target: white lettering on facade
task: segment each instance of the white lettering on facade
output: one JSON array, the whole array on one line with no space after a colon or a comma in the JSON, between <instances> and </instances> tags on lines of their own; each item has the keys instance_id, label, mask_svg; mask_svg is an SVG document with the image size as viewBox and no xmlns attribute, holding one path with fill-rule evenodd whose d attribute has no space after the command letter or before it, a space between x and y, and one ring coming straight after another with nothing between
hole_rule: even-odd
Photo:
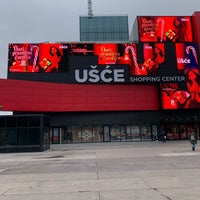
<instances>
[{"instance_id":1,"label":"white lettering on facade","mask_svg":"<svg viewBox=\"0 0 200 200\"><path fill-rule=\"evenodd\" d=\"M85 69L81 71L82 70L76 69L75 72L75 80L80 83L88 82L95 83L102 82L106 83L117 82L125 82L125 70L123 69L114 69L108 65L102 70L97 69L98 66L96 65L91 65L90 68L92 69Z\"/></svg>"},{"instance_id":2,"label":"white lettering on facade","mask_svg":"<svg viewBox=\"0 0 200 200\"><path fill-rule=\"evenodd\" d=\"M177 63L182 64L190 64L191 62L191 60L187 58L177 58Z\"/></svg>"},{"instance_id":3,"label":"white lettering on facade","mask_svg":"<svg viewBox=\"0 0 200 200\"><path fill-rule=\"evenodd\" d=\"M165 82L180 82L185 81L185 77L183 76L165 76L167 77L162 77L162 81Z\"/></svg>"}]
</instances>

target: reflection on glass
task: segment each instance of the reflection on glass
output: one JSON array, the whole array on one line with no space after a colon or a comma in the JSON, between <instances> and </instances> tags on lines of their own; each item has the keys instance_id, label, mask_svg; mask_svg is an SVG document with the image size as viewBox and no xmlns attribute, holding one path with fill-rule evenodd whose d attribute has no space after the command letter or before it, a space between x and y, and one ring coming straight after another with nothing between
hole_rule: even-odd
<instances>
[{"instance_id":1,"label":"reflection on glass","mask_svg":"<svg viewBox=\"0 0 200 200\"><path fill-rule=\"evenodd\" d=\"M82 142L92 142L93 138L93 134L92 127L88 126L85 126L84 128L83 126L81 132L79 132L79 137L81 137Z\"/></svg>"},{"instance_id":2,"label":"reflection on glass","mask_svg":"<svg viewBox=\"0 0 200 200\"><path fill-rule=\"evenodd\" d=\"M13 147L15 148L17 143L17 133L16 128L8 128L7 131L7 137L6 146Z\"/></svg>"},{"instance_id":3,"label":"reflection on glass","mask_svg":"<svg viewBox=\"0 0 200 200\"><path fill-rule=\"evenodd\" d=\"M103 138L104 142L106 142L110 141L110 133L109 126L104 126L103 129Z\"/></svg>"},{"instance_id":4,"label":"reflection on glass","mask_svg":"<svg viewBox=\"0 0 200 200\"><path fill-rule=\"evenodd\" d=\"M71 126L67 128L72 132L73 140L74 143L79 142L81 142L81 134L80 136L81 130L81 126Z\"/></svg>"},{"instance_id":5,"label":"reflection on glass","mask_svg":"<svg viewBox=\"0 0 200 200\"><path fill-rule=\"evenodd\" d=\"M138 126L131 126L132 140L135 141L141 140L140 133L140 127Z\"/></svg>"},{"instance_id":6,"label":"reflection on glass","mask_svg":"<svg viewBox=\"0 0 200 200\"><path fill-rule=\"evenodd\" d=\"M18 128L18 135L17 144L22 146L27 145L29 144L28 137L28 128Z\"/></svg>"},{"instance_id":7,"label":"reflection on glass","mask_svg":"<svg viewBox=\"0 0 200 200\"><path fill-rule=\"evenodd\" d=\"M151 127L149 126L144 125L142 126L141 127L141 132L142 140L150 140L151 138Z\"/></svg>"},{"instance_id":8,"label":"reflection on glass","mask_svg":"<svg viewBox=\"0 0 200 200\"><path fill-rule=\"evenodd\" d=\"M111 126L110 131L111 141L120 141L121 139L120 127L116 125L115 126Z\"/></svg>"},{"instance_id":9,"label":"reflection on glass","mask_svg":"<svg viewBox=\"0 0 200 200\"><path fill-rule=\"evenodd\" d=\"M1 128L0 131L0 148L4 146L6 143L6 135L5 128Z\"/></svg>"}]
</instances>

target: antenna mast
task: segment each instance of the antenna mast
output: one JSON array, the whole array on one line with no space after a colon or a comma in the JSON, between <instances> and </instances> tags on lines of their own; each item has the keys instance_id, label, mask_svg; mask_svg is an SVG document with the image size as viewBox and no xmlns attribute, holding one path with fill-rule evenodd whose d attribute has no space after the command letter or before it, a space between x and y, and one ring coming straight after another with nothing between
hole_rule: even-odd
<instances>
[{"instance_id":1,"label":"antenna mast","mask_svg":"<svg viewBox=\"0 0 200 200\"><path fill-rule=\"evenodd\" d=\"M88 0L88 17L92 18L93 17L92 6L92 0Z\"/></svg>"}]
</instances>

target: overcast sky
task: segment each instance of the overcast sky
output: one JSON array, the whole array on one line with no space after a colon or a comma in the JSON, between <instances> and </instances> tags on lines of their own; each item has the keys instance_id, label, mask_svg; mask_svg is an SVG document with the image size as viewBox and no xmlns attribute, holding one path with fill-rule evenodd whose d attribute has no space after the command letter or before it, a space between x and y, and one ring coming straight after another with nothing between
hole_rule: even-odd
<instances>
[{"instance_id":1,"label":"overcast sky","mask_svg":"<svg viewBox=\"0 0 200 200\"><path fill-rule=\"evenodd\" d=\"M79 41L79 15L87 15L88 11L87 0L0 0L0 55L0 78L7 78L7 59L8 43L26 42L43 42L48 41L52 42L61 41ZM129 23L129 33L137 15L143 16L148 15L155 16L159 15L163 16L167 15L184 16L191 16L196 11L200 10L200 0L123 0L92 0L93 15L128 15Z\"/></svg>"}]
</instances>

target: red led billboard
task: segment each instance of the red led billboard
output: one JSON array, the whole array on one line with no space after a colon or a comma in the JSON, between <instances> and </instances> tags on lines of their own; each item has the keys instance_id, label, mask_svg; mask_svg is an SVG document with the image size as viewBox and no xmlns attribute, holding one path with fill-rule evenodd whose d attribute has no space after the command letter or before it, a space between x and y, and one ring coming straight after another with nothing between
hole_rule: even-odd
<instances>
[{"instance_id":1,"label":"red led billboard","mask_svg":"<svg viewBox=\"0 0 200 200\"><path fill-rule=\"evenodd\" d=\"M169 83L167 84L162 84L160 85L161 91L161 98L162 108L165 109L175 109L180 108L184 105L186 101L189 97L190 96L188 92L187 91L183 91L178 89L178 84L176 83Z\"/></svg>"},{"instance_id":2,"label":"red led billboard","mask_svg":"<svg viewBox=\"0 0 200 200\"><path fill-rule=\"evenodd\" d=\"M138 25L139 41L142 42L193 42L193 38L191 21L191 17L187 16L140 16L136 19L138 20Z\"/></svg>"},{"instance_id":3,"label":"red led billboard","mask_svg":"<svg viewBox=\"0 0 200 200\"><path fill-rule=\"evenodd\" d=\"M183 109L196 108L200 108L200 74L198 69L189 69L185 71L186 75L186 84L184 90L183 88L179 88L179 84L175 83L163 84L160 85L161 93L161 104L163 109Z\"/></svg>"},{"instance_id":4,"label":"red led billboard","mask_svg":"<svg viewBox=\"0 0 200 200\"><path fill-rule=\"evenodd\" d=\"M8 62L9 72L58 72L59 62L60 64L62 57L63 59L63 49L62 49L60 44L32 44L26 43L24 44L10 44L9 47L9 57Z\"/></svg>"},{"instance_id":5,"label":"red led billboard","mask_svg":"<svg viewBox=\"0 0 200 200\"><path fill-rule=\"evenodd\" d=\"M98 56L98 64L116 64L118 61L120 57L120 53L118 51L118 44L94 44L94 55Z\"/></svg>"},{"instance_id":6,"label":"red led billboard","mask_svg":"<svg viewBox=\"0 0 200 200\"><path fill-rule=\"evenodd\" d=\"M10 44L9 47L8 72L8 77L17 78L21 72L23 80L29 80L31 76L28 74L32 73L36 74L40 73L39 80L43 78L47 81L46 77L48 77L56 82L73 83L112 83L116 82L127 83L132 83L163 82L170 81L173 77L174 81L184 81L183 75L185 74L185 69L198 69L198 48L196 44L192 43L146 43L137 44L133 43L59 43L37 44ZM31 77L37 78L37 75ZM62 76L64 80L60 80Z\"/></svg>"},{"instance_id":7,"label":"red led billboard","mask_svg":"<svg viewBox=\"0 0 200 200\"><path fill-rule=\"evenodd\" d=\"M68 72L70 67L73 71L73 68L77 68L80 64L79 60L77 59L73 66L70 66L70 60L77 58L79 58L74 56L86 57L88 61L88 65L100 65L105 67L108 65L114 67L114 65L127 65L128 71L130 68L130 75L158 75L158 70L159 64L164 63L165 57L165 48L163 43L159 43L151 44L150 43L140 44L125 43L121 44L113 43L109 44L105 43L101 44L97 43L90 43L86 44L78 43L71 43L67 44L10 44L9 47L8 73L19 72ZM89 56L97 57L97 62L95 63L90 62ZM142 55L138 55L139 53L137 51L138 48L143 48ZM144 58L143 60L139 61L138 57L143 56Z\"/></svg>"},{"instance_id":8,"label":"red led billboard","mask_svg":"<svg viewBox=\"0 0 200 200\"><path fill-rule=\"evenodd\" d=\"M152 44L148 43L143 43L145 44L141 44L142 52L141 51L143 59L139 59L142 61L139 61L138 57L140 56L138 55L137 50L138 45L134 44L125 44L125 56L124 60L130 65L130 74L133 75L151 76L158 75L158 71L159 65L160 64L164 63L165 59L165 53L164 44L162 43L156 43Z\"/></svg>"}]
</instances>

